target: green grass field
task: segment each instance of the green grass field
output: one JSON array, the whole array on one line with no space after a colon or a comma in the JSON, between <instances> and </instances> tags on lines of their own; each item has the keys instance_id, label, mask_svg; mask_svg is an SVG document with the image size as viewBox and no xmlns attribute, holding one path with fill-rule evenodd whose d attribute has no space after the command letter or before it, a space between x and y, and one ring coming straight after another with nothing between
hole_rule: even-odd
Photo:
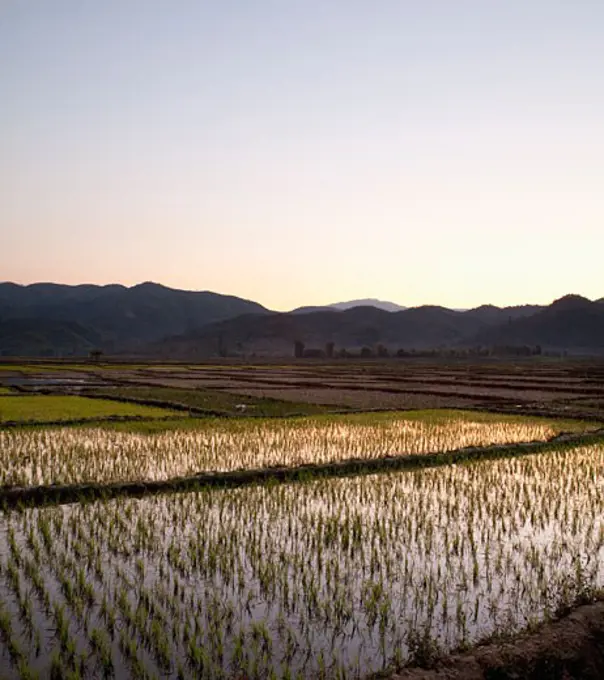
<instances>
[{"instance_id":1,"label":"green grass field","mask_svg":"<svg viewBox=\"0 0 604 680\"><path fill-rule=\"evenodd\" d=\"M30 423L79 420L84 419L101 419L114 416L130 417L160 418L179 414L167 409L146 406L135 404L115 402L99 399L89 399L77 396L54 396L36 395L34 396L0 396L0 423L12 421L17 422Z\"/></svg>"},{"instance_id":2,"label":"green grass field","mask_svg":"<svg viewBox=\"0 0 604 680\"><path fill-rule=\"evenodd\" d=\"M0 372L4 373L17 374L35 374L43 372L41 368L36 367L32 365L16 364L0 364Z\"/></svg>"}]
</instances>

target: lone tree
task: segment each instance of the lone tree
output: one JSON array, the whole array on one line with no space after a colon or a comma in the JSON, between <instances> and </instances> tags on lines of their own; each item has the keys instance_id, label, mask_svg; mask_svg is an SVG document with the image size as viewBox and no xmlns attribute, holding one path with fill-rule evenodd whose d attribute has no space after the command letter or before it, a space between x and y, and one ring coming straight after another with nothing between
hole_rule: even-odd
<instances>
[{"instance_id":1,"label":"lone tree","mask_svg":"<svg viewBox=\"0 0 604 680\"><path fill-rule=\"evenodd\" d=\"M94 349L89 352L89 357L92 362L94 362L98 363L102 357L103 353L102 351L98 349Z\"/></svg>"},{"instance_id":2,"label":"lone tree","mask_svg":"<svg viewBox=\"0 0 604 680\"><path fill-rule=\"evenodd\" d=\"M325 348L325 353L328 358L333 358L334 354L334 342L327 342Z\"/></svg>"},{"instance_id":3,"label":"lone tree","mask_svg":"<svg viewBox=\"0 0 604 680\"><path fill-rule=\"evenodd\" d=\"M225 358L228 356L228 352L227 347L222 334L219 334L217 344L217 348L218 354L221 358Z\"/></svg>"},{"instance_id":4,"label":"lone tree","mask_svg":"<svg viewBox=\"0 0 604 680\"><path fill-rule=\"evenodd\" d=\"M305 347L304 343L298 340L299 341L295 341L294 348L294 354L295 358L302 358L304 355L304 351Z\"/></svg>"},{"instance_id":5,"label":"lone tree","mask_svg":"<svg viewBox=\"0 0 604 680\"><path fill-rule=\"evenodd\" d=\"M386 358L389 356L389 352L387 348L387 347L382 344L378 344L377 349L377 356L381 358Z\"/></svg>"}]
</instances>

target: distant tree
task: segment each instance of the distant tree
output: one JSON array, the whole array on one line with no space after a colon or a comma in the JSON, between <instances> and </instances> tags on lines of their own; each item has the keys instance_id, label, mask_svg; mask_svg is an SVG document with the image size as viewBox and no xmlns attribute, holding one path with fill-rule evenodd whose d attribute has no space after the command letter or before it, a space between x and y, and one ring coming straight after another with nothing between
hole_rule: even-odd
<instances>
[{"instance_id":1,"label":"distant tree","mask_svg":"<svg viewBox=\"0 0 604 680\"><path fill-rule=\"evenodd\" d=\"M102 357L103 353L101 350L95 349L96 350L91 350L89 353L89 357L91 361L98 363Z\"/></svg>"},{"instance_id":2,"label":"distant tree","mask_svg":"<svg viewBox=\"0 0 604 680\"><path fill-rule=\"evenodd\" d=\"M334 342L327 342L325 348L325 354L328 358L332 358L334 355Z\"/></svg>"},{"instance_id":3,"label":"distant tree","mask_svg":"<svg viewBox=\"0 0 604 680\"><path fill-rule=\"evenodd\" d=\"M369 358L373 356L373 354L371 348L366 346L361 349L360 357L365 358Z\"/></svg>"},{"instance_id":4,"label":"distant tree","mask_svg":"<svg viewBox=\"0 0 604 680\"><path fill-rule=\"evenodd\" d=\"M389 356L389 353L387 347L386 347L382 344L378 344L377 349L377 356L381 358L385 358Z\"/></svg>"},{"instance_id":5,"label":"distant tree","mask_svg":"<svg viewBox=\"0 0 604 680\"><path fill-rule=\"evenodd\" d=\"M294 344L294 356L297 358L302 358L304 355L304 351L305 347L304 343L300 341L296 341Z\"/></svg>"},{"instance_id":6,"label":"distant tree","mask_svg":"<svg viewBox=\"0 0 604 680\"><path fill-rule=\"evenodd\" d=\"M222 358L226 358L228 355L227 347L222 334L219 334L218 339L218 355Z\"/></svg>"}]
</instances>

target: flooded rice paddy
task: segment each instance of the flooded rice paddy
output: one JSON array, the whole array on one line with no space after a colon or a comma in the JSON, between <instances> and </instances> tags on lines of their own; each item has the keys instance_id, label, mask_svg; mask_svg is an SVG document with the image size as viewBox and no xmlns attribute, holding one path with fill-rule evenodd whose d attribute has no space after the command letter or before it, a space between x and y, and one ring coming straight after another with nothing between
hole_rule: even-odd
<instances>
[{"instance_id":1,"label":"flooded rice paddy","mask_svg":"<svg viewBox=\"0 0 604 680\"><path fill-rule=\"evenodd\" d=\"M497 632L512 632L546 617L584 588L604 585L604 446L592 445L517 458L405 472L177 494L4 512L0 517L0 665L6 677L83 677L232 678L359 677L404 662L427 648L453 649ZM250 464L248 439L220 433L239 456L233 461L207 447L188 465L235 466ZM403 436L397 428L395 437L383 439L374 456L398 450ZM312 434L298 442L291 457L297 460L318 441ZM60 474L83 475L82 460L92 460L89 451ZM358 455L366 433L358 432L346 455ZM275 460L277 444L263 448L263 465ZM108 474L129 474L116 455ZM200 440L188 440L183 432L182 445L201 451ZM327 458L339 450L329 445L318 451ZM112 433L102 446L124 441ZM67 433L76 437L101 436L82 431ZM338 429L331 427L328 442L337 441ZM167 474L167 469L144 469L149 474ZM287 435L268 428L277 441ZM467 436L464 429L454 431L454 437ZM417 446L434 447L433 438Z\"/></svg>"}]
</instances>

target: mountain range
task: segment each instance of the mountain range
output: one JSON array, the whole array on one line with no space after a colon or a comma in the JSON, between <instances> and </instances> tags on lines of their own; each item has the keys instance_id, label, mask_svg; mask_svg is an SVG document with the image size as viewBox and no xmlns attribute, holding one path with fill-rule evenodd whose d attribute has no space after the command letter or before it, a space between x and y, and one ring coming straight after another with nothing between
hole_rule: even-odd
<instances>
[{"instance_id":1,"label":"mountain range","mask_svg":"<svg viewBox=\"0 0 604 680\"><path fill-rule=\"evenodd\" d=\"M120 285L97 286L89 285L70 286L46 283L23 286L11 283L0 283L0 356L84 356L97 348L109 355L133 355L191 360L222 356L293 356L296 341L316 353L333 343L336 351L360 352L364 347L374 352L379 346L383 351L510 347L537 347L541 350L567 351L571 353L604 354L604 298L593 302L578 295L568 295L547 306L527 305L501 308L489 304L471 310L455 310L429 305L411 308L372 299L357 300L319 307L304 307L288 312L273 312L252 301L206 291L200 292L177 290L147 282L130 288Z\"/></svg>"}]
</instances>

